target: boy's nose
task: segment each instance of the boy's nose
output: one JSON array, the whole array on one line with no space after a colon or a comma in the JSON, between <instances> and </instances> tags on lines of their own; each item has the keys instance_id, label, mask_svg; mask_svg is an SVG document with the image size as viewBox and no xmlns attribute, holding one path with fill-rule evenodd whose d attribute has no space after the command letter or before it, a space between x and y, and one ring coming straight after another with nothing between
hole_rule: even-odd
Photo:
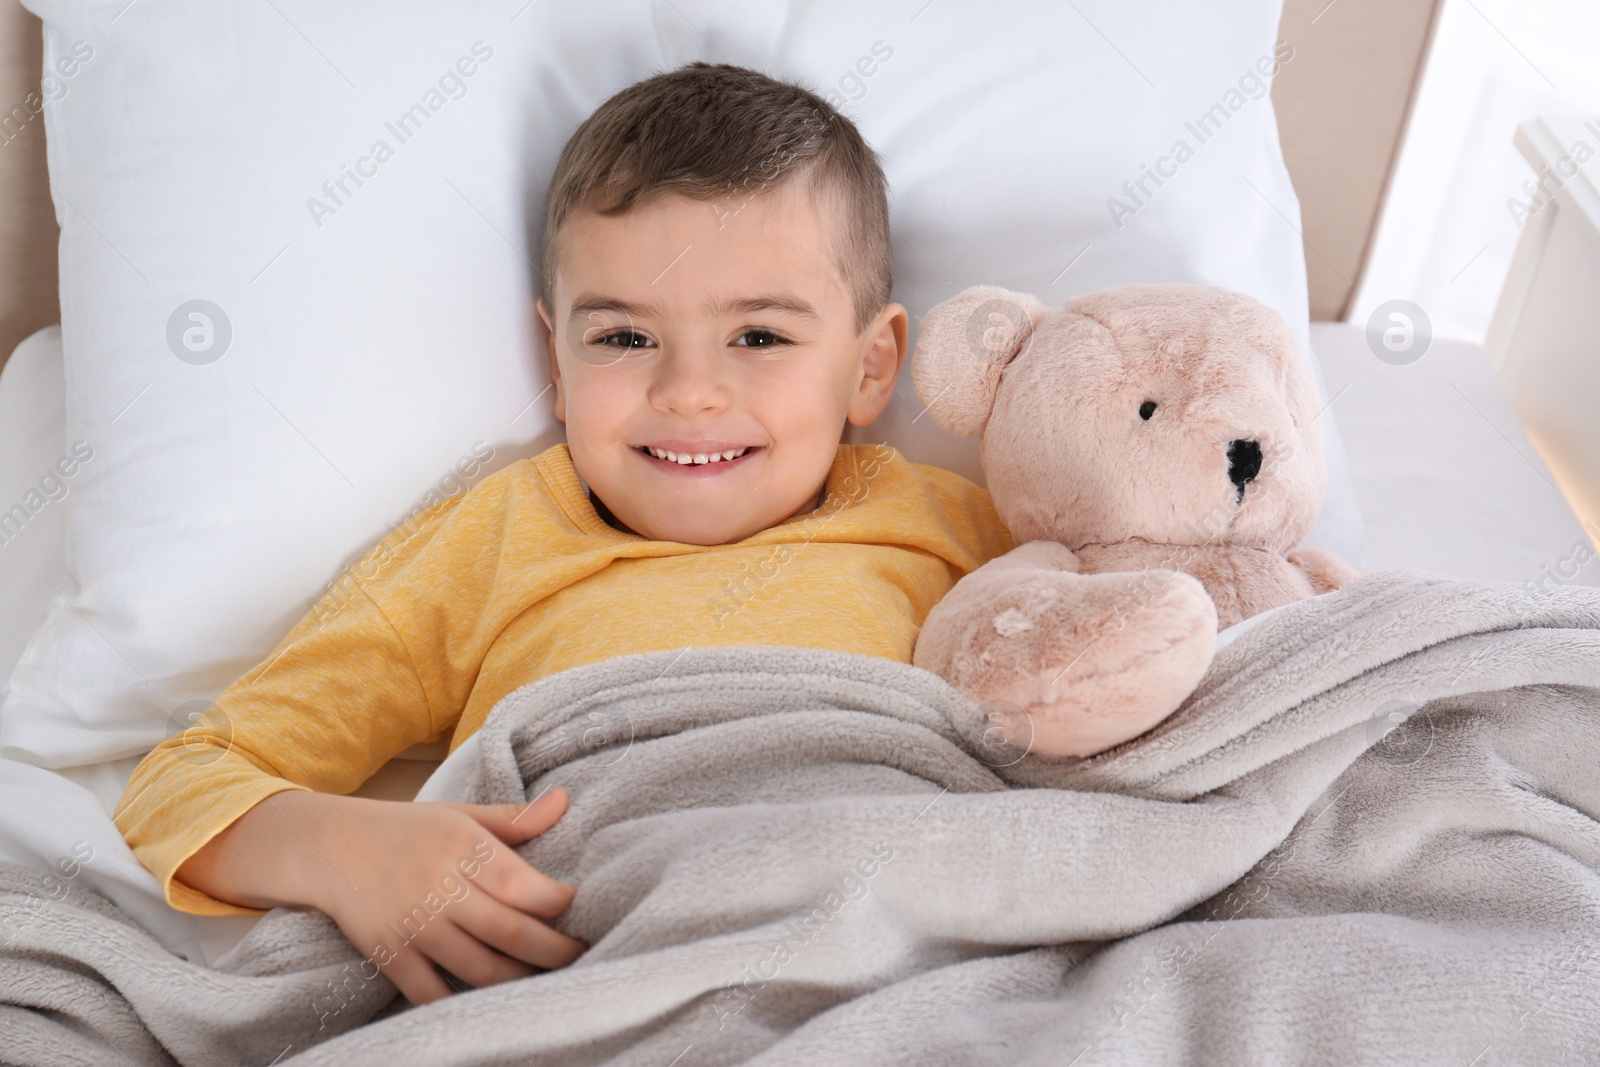
<instances>
[{"instance_id":1,"label":"boy's nose","mask_svg":"<svg viewBox=\"0 0 1600 1067\"><path fill-rule=\"evenodd\" d=\"M714 411L726 406L730 390L727 380L719 371L715 359L696 354L678 352L660 361L657 373L651 387L651 400L659 407L689 417L699 412Z\"/></svg>"}]
</instances>

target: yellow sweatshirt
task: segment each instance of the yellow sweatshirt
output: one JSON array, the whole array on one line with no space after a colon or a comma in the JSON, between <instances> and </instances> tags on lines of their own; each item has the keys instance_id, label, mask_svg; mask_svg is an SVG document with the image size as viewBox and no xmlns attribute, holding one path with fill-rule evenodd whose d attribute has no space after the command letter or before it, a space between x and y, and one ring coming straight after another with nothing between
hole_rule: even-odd
<instances>
[{"instance_id":1,"label":"yellow sweatshirt","mask_svg":"<svg viewBox=\"0 0 1600 1067\"><path fill-rule=\"evenodd\" d=\"M795 645L882 656L910 663L917 632L930 609L961 577L1014 546L984 489L949 471L910 462L886 445L839 445L820 507L732 544L704 546L651 540L608 526L586 496L566 445L559 444L435 505L386 537L292 628L265 661L225 689L195 727L156 746L136 768L113 816L116 825L176 909L195 914L263 914L263 910L224 903L173 879L181 863L260 800L289 788L349 794L397 753L451 731L451 752L478 729L499 699L522 685L563 670L625 654L699 646Z\"/></svg>"}]
</instances>

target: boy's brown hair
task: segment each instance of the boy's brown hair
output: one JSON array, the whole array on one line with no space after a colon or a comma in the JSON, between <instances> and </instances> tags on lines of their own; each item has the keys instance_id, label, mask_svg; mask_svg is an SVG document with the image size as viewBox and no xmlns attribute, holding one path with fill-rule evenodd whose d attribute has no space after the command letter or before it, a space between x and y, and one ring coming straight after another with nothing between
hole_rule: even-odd
<instances>
[{"instance_id":1,"label":"boy's brown hair","mask_svg":"<svg viewBox=\"0 0 1600 1067\"><path fill-rule=\"evenodd\" d=\"M700 200L754 196L795 178L804 178L820 203L831 206L835 253L846 288L852 293L857 333L864 329L889 300L892 281L886 179L877 156L850 120L813 92L746 68L697 61L636 83L611 96L575 130L562 152L547 195L542 250L541 296L551 307L556 241L561 226L575 210L586 209L608 216L624 213L657 193L675 192Z\"/></svg>"}]
</instances>

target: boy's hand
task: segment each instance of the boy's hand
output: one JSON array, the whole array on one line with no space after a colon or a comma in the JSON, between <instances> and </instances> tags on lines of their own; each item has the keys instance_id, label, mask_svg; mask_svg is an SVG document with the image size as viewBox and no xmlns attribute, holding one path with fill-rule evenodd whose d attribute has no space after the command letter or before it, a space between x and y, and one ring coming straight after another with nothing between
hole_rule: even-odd
<instances>
[{"instance_id":1,"label":"boy's hand","mask_svg":"<svg viewBox=\"0 0 1600 1067\"><path fill-rule=\"evenodd\" d=\"M564 914L576 890L534 870L512 848L551 828L567 810L568 797L562 789L553 789L531 804L485 805L439 802L396 802L339 796L337 805L320 806L312 833L322 858L308 854L310 903L331 916L355 947L383 971L411 1003L421 1005L456 991L434 969L435 963L475 987L488 985L569 964L588 947L540 922Z\"/></svg>"}]
</instances>

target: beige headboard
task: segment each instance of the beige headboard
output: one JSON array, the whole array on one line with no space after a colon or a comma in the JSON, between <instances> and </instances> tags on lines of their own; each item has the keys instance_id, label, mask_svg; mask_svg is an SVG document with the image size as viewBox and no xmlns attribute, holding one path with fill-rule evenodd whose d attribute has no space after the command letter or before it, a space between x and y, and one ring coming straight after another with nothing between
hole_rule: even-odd
<instances>
[{"instance_id":1,"label":"beige headboard","mask_svg":"<svg viewBox=\"0 0 1600 1067\"><path fill-rule=\"evenodd\" d=\"M1293 46L1294 57L1280 68L1273 91L1284 154L1301 202L1313 320L1341 319L1362 267L1435 16L1438 0L1286 0L1279 35ZM23 337L58 320L56 226L46 175L44 127L38 96L41 60L41 23L15 0L0 0L0 106L9 110L0 116L0 366Z\"/></svg>"},{"instance_id":2,"label":"beige headboard","mask_svg":"<svg viewBox=\"0 0 1600 1067\"><path fill-rule=\"evenodd\" d=\"M1279 36L1294 48L1293 57L1279 68L1272 94L1286 163L1300 200L1312 320L1341 320L1362 270L1437 15L1439 0L1285 0Z\"/></svg>"},{"instance_id":3,"label":"beige headboard","mask_svg":"<svg viewBox=\"0 0 1600 1067\"><path fill-rule=\"evenodd\" d=\"M20 341L38 329L60 320L57 292L57 228L47 177L42 99L38 94L41 79L42 23L15 0L0 0L0 110L0 210L0 367Z\"/></svg>"}]
</instances>

